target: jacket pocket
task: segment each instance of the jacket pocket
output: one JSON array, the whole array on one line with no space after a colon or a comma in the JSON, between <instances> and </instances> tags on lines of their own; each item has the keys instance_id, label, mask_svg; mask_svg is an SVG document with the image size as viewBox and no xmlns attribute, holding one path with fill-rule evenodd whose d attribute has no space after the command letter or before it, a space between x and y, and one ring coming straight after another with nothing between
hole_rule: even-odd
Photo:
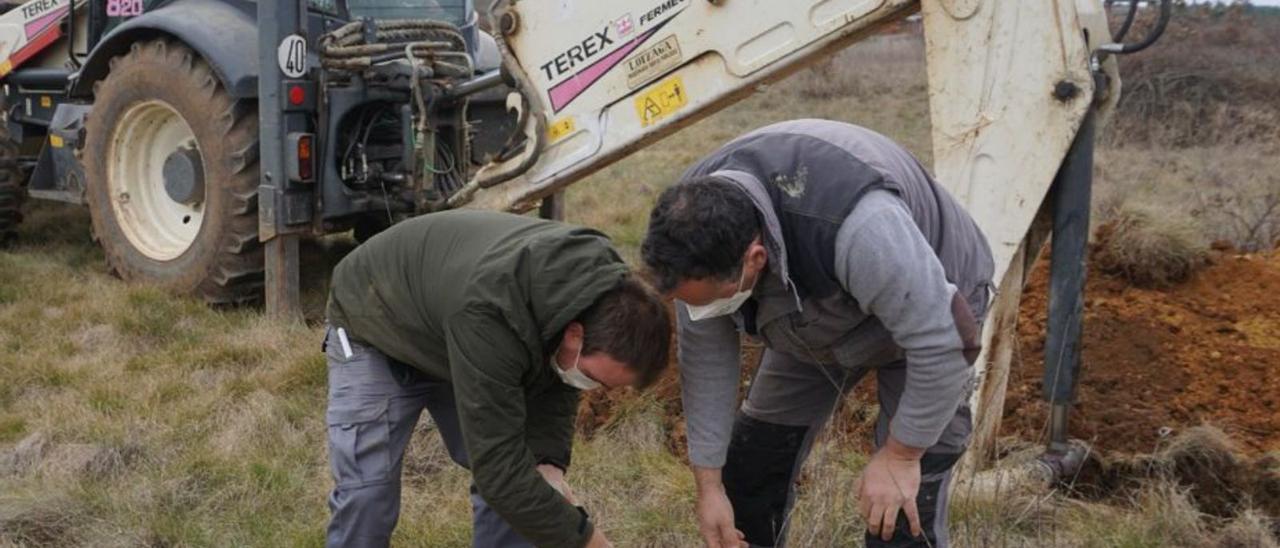
<instances>
[{"instance_id":1,"label":"jacket pocket","mask_svg":"<svg viewBox=\"0 0 1280 548\"><path fill-rule=\"evenodd\" d=\"M388 399L384 399L343 402L334 402L326 412L331 468L338 488L354 488L389 481L391 468L390 425L388 413Z\"/></svg>"}]
</instances>

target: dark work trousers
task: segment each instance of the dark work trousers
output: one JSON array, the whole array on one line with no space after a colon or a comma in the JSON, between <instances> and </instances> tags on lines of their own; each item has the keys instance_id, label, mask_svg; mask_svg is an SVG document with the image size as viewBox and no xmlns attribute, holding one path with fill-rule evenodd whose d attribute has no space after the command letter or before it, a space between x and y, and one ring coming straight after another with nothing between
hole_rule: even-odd
<instances>
[{"instance_id":1,"label":"dark work trousers","mask_svg":"<svg viewBox=\"0 0 1280 548\"><path fill-rule=\"evenodd\" d=\"M411 367L389 358L375 348L347 338L344 345L335 328L328 328L325 345L328 368L328 407L326 415L330 461L335 484L328 501L332 516L327 531L327 547L386 547L399 517L403 458L421 412L426 408L434 421L452 460L460 466L468 467L468 459L461 434L452 387L449 383L430 378ZM531 547L476 494L473 486L471 497L474 526L474 547Z\"/></svg>"},{"instance_id":2,"label":"dark work trousers","mask_svg":"<svg viewBox=\"0 0 1280 548\"><path fill-rule=\"evenodd\" d=\"M766 349L735 426L724 471L724 482L734 506L736 520L753 546L783 546L795 500L795 484L813 443L828 421L838 401L868 373L875 372L880 409L876 425L875 444L878 449L886 442L892 418L906 383L906 367L901 360L875 369L849 369L803 362L781 353ZM959 407L937 444L929 448L921 461L922 474L917 503L925 539L912 539L905 513L900 513L893 541L887 542L867 534L866 546L948 547L947 522L948 489L952 468L965 449L972 428L968 405Z\"/></svg>"}]
</instances>

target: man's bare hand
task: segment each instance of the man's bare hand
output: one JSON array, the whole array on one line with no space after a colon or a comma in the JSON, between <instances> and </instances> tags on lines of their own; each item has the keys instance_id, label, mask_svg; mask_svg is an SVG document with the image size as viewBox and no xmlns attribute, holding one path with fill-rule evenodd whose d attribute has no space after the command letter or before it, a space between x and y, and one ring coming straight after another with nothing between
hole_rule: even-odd
<instances>
[{"instance_id":1,"label":"man's bare hand","mask_svg":"<svg viewBox=\"0 0 1280 548\"><path fill-rule=\"evenodd\" d=\"M564 471L554 465L546 464L536 465L537 470L552 487L563 496L572 504L577 505L578 503L570 487L567 483L564 476Z\"/></svg>"},{"instance_id":2,"label":"man's bare hand","mask_svg":"<svg viewBox=\"0 0 1280 548\"><path fill-rule=\"evenodd\" d=\"M695 468L695 477L698 485L697 504L695 509L701 535L707 548L745 548L747 544L743 533L735 528L733 510L722 484L719 469Z\"/></svg>"},{"instance_id":3,"label":"man's bare hand","mask_svg":"<svg viewBox=\"0 0 1280 548\"><path fill-rule=\"evenodd\" d=\"M536 466L537 471L543 476L546 481L572 504L579 505L570 487L565 480L565 472L558 467L548 464L542 464ZM595 529L587 544L587 548L612 548L612 544L607 539L599 529Z\"/></svg>"},{"instance_id":4,"label":"man's bare hand","mask_svg":"<svg viewBox=\"0 0 1280 548\"><path fill-rule=\"evenodd\" d=\"M889 442L872 457L857 482L859 514L866 520L868 531L888 542L894 535L897 517L901 509L907 516L912 536L919 537L922 532L916 500L921 481L920 457L924 451L903 445L890 437Z\"/></svg>"},{"instance_id":5,"label":"man's bare hand","mask_svg":"<svg viewBox=\"0 0 1280 548\"><path fill-rule=\"evenodd\" d=\"M588 548L612 548L612 544L608 541L599 529L595 529L586 546Z\"/></svg>"}]
</instances>

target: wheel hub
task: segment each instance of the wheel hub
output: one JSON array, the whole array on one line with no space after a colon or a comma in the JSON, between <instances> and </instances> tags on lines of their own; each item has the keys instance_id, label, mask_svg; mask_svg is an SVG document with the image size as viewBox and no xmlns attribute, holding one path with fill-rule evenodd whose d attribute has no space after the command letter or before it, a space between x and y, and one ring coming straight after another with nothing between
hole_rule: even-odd
<instances>
[{"instance_id":1,"label":"wheel hub","mask_svg":"<svg viewBox=\"0 0 1280 548\"><path fill-rule=\"evenodd\" d=\"M176 259L194 245L203 222L206 198L202 155L192 129L174 107L163 101L153 99L132 105L120 115L112 136L107 159L107 182L116 221L134 248L150 259L164 261Z\"/></svg>"},{"instance_id":2,"label":"wheel hub","mask_svg":"<svg viewBox=\"0 0 1280 548\"><path fill-rule=\"evenodd\" d=\"M189 206L195 206L204 200L204 190L203 169L199 152L192 148L183 147L173 152L167 157L163 166L164 189L169 197L175 202Z\"/></svg>"}]
</instances>

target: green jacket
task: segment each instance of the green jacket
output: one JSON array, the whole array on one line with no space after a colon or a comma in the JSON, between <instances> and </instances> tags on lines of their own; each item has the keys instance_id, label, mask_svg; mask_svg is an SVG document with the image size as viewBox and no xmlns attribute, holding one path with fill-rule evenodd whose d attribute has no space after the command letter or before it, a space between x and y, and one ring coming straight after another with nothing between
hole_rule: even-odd
<instances>
[{"instance_id":1,"label":"green jacket","mask_svg":"<svg viewBox=\"0 0 1280 548\"><path fill-rule=\"evenodd\" d=\"M327 310L328 322L395 359L452 383L474 481L483 499L519 533L537 546L582 547L592 534L592 525L536 472L535 466L542 458L568 465L579 391L562 383L548 363L568 323L624 278L628 269L605 236L594 230L516 215L473 210L435 213L399 223L355 249L335 267Z\"/></svg>"}]
</instances>

